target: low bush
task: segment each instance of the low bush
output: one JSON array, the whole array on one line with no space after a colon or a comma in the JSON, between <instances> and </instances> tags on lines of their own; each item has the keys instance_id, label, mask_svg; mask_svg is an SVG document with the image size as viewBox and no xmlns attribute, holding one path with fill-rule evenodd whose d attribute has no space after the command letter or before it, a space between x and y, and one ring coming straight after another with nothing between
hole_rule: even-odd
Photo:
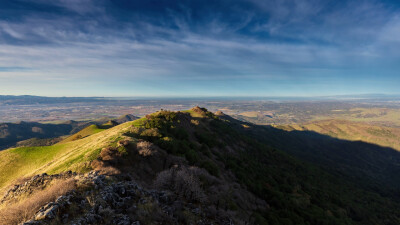
<instances>
[{"instance_id":1,"label":"low bush","mask_svg":"<svg viewBox=\"0 0 400 225\"><path fill-rule=\"evenodd\" d=\"M207 170L211 175L215 176L219 176L219 169L217 165L211 161L209 160L204 160L204 161L200 163L200 167L201 167Z\"/></svg>"},{"instance_id":2,"label":"low bush","mask_svg":"<svg viewBox=\"0 0 400 225\"><path fill-rule=\"evenodd\" d=\"M146 139L150 141L153 141L158 139L162 137L162 135L160 133L158 128L148 128L150 129L146 129L140 133L140 135L141 137Z\"/></svg>"},{"instance_id":3,"label":"low bush","mask_svg":"<svg viewBox=\"0 0 400 225\"><path fill-rule=\"evenodd\" d=\"M199 142L202 143L206 144L207 146L211 148L216 146L218 145L218 141L211 133L199 130L195 132L195 135Z\"/></svg>"},{"instance_id":4,"label":"low bush","mask_svg":"<svg viewBox=\"0 0 400 225\"><path fill-rule=\"evenodd\" d=\"M198 177L201 171L201 169L195 167L189 168L184 167L182 168L172 168L168 170L163 171L158 174L154 184L155 187L162 190L166 189L175 192L179 196L189 201L196 202L201 202L205 200L206 196L202 188L201 187L201 183Z\"/></svg>"},{"instance_id":5,"label":"low bush","mask_svg":"<svg viewBox=\"0 0 400 225\"><path fill-rule=\"evenodd\" d=\"M196 164L199 160L199 156L196 151L192 150L194 149L189 149L189 150L185 152L185 157L189 162L192 165Z\"/></svg>"},{"instance_id":6,"label":"low bush","mask_svg":"<svg viewBox=\"0 0 400 225\"><path fill-rule=\"evenodd\" d=\"M154 146L151 142L143 141L138 143L137 142L137 147L139 155L144 156L144 157L153 155L156 151L154 148Z\"/></svg>"}]
</instances>

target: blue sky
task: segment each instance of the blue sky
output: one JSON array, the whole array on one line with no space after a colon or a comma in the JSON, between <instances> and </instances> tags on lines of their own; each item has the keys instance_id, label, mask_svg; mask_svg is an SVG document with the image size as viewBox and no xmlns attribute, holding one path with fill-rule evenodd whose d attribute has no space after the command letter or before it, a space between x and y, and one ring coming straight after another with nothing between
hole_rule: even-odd
<instances>
[{"instance_id":1,"label":"blue sky","mask_svg":"<svg viewBox=\"0 0 400 225\"><path fill-rule=\"evenodd\" d=\"M303 0L272 0L268 1L254 0L238 1L232 0L137 0L0 0L0 94L25 94L55 96L313 96L372 93L400 94L400 2L392 1L359 0L355 1Z\"/></svg>"}]
</instances>

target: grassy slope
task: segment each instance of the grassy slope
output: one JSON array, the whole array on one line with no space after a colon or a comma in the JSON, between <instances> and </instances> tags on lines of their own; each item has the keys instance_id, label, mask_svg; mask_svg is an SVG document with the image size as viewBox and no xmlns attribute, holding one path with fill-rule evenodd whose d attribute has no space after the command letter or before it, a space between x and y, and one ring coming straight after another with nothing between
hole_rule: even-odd
<instances>
[{"instance_id":1,"label":"grassy slope","mask_svg":"<svg viewBox=\"0 0 400 225\"><path fill-rule=\"evenodd\" d=\"M4 188L15 180L21 177L26 177L45 172L51 174L69 170L76 171L85 171L88 167L90 161L95 158L102 148L109 145L119 139L129 126L138 122L128 122L106 130L91 127L90 130L93 134L85 138L69 142L56 144L52 146L38 147L24 147L5 150L0 152L0 158L2 159L0 162L0 190Z\"/></svg>"},{"instance_id":2,"label":"grassy slope","mask_svg":"<svg viewBox=\"0 0 400 225\"><path fill-rule=\"evenodd\" d=\"M84 138L100 132L104 130L106 130L101 128L97 125L91 125L74 134L68 137L62 141L61 140L60 144L65 143L76 140Z\"/></svg>"},{"instance_id":3,"label":"grassy slope","mask_svg":"<svg viewBox=\"0 0 400 225\"><path fill-rule=\"evenodd\" d=\"M201 114L202 113L196 112L193 110L185 110L181 112L187 113L191 114L189 115L195 118L201 118L205 116Z\"/></svg>"},{"instance_id":4,"label":"grassy slope","mask_svg":"<svg viewBox=\"0 0 400 225\"><path fill-rule=\"evenodd\" d=\"M277 126L277 128L281 128L287 130L312 131L322 134L328 135L336 138L354 141L363 141L369 143L377 144L381 146L394 148L400 152L400 128L388 127L377 125L372 125L367 123L347 121L345 120L322 120L318 121L313 121L308 123L302 124L293 124L289 125Z\"/></svg>"}]
</instances>

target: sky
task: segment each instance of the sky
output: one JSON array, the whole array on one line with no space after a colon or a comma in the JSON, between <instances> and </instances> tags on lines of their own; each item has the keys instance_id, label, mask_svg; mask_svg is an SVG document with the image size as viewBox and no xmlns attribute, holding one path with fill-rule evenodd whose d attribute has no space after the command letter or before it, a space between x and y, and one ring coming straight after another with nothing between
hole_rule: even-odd
<instances>
[{"instance_id":1,"label":"sky","mask_svg":"<svg viewBox=\"0 0 400 225\"><path fill-rule=\"evenodd\" d=\"M85 96L283 96L316 96L377 93L386 94L400 94L400 1L356 0L352 1L320 0L136 0L1 0L0 5L0 95Z\"/></svg>"}]
</instances>

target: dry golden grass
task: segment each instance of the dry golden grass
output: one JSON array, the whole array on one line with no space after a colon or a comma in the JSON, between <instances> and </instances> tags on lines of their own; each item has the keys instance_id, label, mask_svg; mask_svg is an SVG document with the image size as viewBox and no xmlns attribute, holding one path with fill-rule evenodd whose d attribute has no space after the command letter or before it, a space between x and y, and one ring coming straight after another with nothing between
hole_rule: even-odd
<instances>
[{"instance_id":1,"label":"dry golden grass","mask_svg":"<svg viewBox=\"0 0 400 225\"><path fill-rule=\"evenodd\" d=\"M290 131L294 130L305 131L313 131L321 134L328 135L332 137L346 140L355 141L361 141L395 149L400 151L400 128L394 127L389 127L381 125L376 125L364 122L357 122L344 120L332 119L330 120L326 120L312 121L307 123L301 124L295 124L276 126L278 128Z\"/></svg>"},{"instance_id":2,"label":"dry golden grass","mask_svg":"<svg viewBox=\"0 0 400 225\"><path fill-rule=\"evenodd\" d=\"M157 152L154 148L153 144L151 142L143 141L137 143L137 147L139 155L144 156L150 156L156 153Z\"/></svg>"},{"instance_id":3,"label":"dry golden grass","mask_svg":"<svg viewBox=\"0 0 400 225\"><path fill-rule=\"evenodd\" d=\"M192 119L190 122L195 125L198 126L200 123L200 121L198 120Z\"/></svg>"},{"instance_id":4,"label":"dry golden grass","mask_svg":"<svg viewBox=\"0 0 400 225\"><path fill-rule=\"evenodd\" d=\"M338 119L351 121L358 122L366 122L371 123L371 122L388 126L400 126L400 109L382 108L351 108L348 112L337 114L337 113L325 115L312 115L313 120L317 120ZM338 112L337 110L332 112Z\"/></svg>"},{"instance_id":5,"label":"dry golden grass","mask_svg":"<svg viewBox=\"0 0 400 225\"><path fill-rule=\"evenodd\" d=\"M83 129L77 133L74 134L70 136L59 142L60 143L65 143L81 139L92 135L102 131L106 129L99 128L99 126L95 125L91 125Z\"/></svg>"},{"instance_id":6,"label":"dry golden grass","mask_svg":"<svg viewBox=\"0 0 400 225\"><path fill-rule=\"evenodd\" d=\"M19 202L7 205L0 209L0 224L5 225L11 225L18 224L22 222L26 221L32 218L37 211L44 205L55 200L58 197L75 188L75 182L73 178L56 182L48 187L31 195L26 198L19 201Z\"/></svg>"},{"instance_id":7,"label":"dry golden grass","mask_svg":"<svg viewBox=\"0 0 400 225\"><path fill-rule=\"evenodd\" d=\"M240 115L248 117L256 117L260 116L261 113L256 111L246 111L248 112L243 112L238 115Z\"/></svg>"},{"instance_id":8,"label":"dry golden grass","mask_svg":"<svg viewBox=\"0 0 400 225\"><path fill-rule=\"evenodd\" d=\"M113 166L111 166L107 163L101 160L95 160L91 162L91 167L95 170L101 172L99 173L103 175L107 175L109 176L114 175L121 174L121 171Z\"/></svg>"}]
</instances>

